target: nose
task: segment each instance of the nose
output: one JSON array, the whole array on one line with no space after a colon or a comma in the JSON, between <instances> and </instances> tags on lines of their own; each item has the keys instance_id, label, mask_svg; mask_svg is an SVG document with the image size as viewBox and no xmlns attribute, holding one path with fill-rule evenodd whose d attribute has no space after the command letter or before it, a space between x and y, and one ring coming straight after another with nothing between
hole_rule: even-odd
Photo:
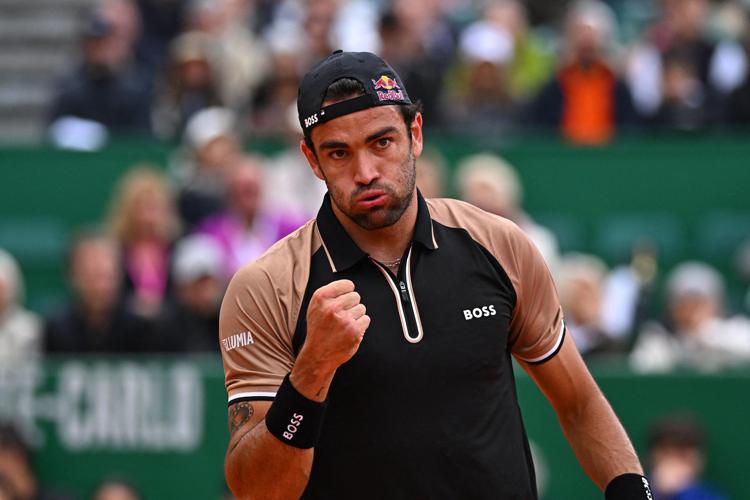
<instances>
[{"instance_id":1,"label":"nose","mask_svg":"<svg viewBox=\"0 0 750 500\"><path fill-rule=\"evenodd\" d=\"M368 185L378 179L380 175L377 164L377 160L365 154L358 157L355 168L355 176L354 178L355 182L361 185Z\"/></svg>"}]
</instances>

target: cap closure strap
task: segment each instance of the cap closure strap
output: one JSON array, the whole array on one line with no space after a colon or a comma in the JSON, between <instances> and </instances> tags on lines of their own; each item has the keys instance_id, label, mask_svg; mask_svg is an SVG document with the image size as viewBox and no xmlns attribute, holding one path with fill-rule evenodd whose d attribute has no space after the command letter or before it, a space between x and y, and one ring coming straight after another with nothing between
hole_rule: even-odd
<instances>
[{"instance_id":1,"label":"cap closure strap","mask_svg":"<svg viewBox=\"0 0 750 500\"><path fill-rule=\"evenodd\" d=\"M323 123L345 115L373 107L373 101L371 96L365 94L358 97L332 104L321 109L319 116L319 122Z\"/></svg>"}]
</instances>

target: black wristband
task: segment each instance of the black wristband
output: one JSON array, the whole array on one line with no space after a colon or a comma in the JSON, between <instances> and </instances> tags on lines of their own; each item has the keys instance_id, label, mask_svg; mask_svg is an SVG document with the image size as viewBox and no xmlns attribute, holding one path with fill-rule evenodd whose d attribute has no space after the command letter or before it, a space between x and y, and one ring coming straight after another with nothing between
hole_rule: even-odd
<instances>
[{"instance_id":1,"label":"black wristband","mask_svg":"<svg viewBox=\"0 0 750 500\"><path fill-rule=\"evenodd\" d=\"M276 396L265 417L266 426L270 433L284 443L297 448L306 449L314 447L320 433L327 402L316 402L308 399L297 391L289 380L289 375L287 375L278 390Z\"/></svg>"},{"instance_id":2,"label":"black wristband","mask_svg":"<svg viewBox=\"0 0 750 500\"><path fill-rule=\"evenodd\" d=\"M653 500L649 484L645 477L639 474L631 473L627 473L618 476L611 480L607 486L605 492L605 500Z\"/></svg>"}]
</instances>

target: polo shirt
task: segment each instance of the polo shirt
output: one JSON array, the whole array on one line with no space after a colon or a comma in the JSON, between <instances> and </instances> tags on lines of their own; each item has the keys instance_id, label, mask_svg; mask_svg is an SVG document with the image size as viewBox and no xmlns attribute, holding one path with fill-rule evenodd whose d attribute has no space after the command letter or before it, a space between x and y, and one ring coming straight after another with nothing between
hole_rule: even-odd
<instances>
[{"instance_id":1,"label":"polo shirt","mask_svg":"<svg viewBox=\"0 0 750 500\"><path fill-rule=\"evenodd\" d=\"M306 337L306 310L314 290L337 279L352 279L372 321L355 355L338 369L332 383L320 438L315 448L311 476L302 498L316 499L482 499L537 498L533 465L517 399L511 356L530 363L541 363L556 355L565 335L562 313L553 282L538 250L515 224L463 202L446 199L426 200L418 193L418 213L413 236L396 275L357 247L335 216L327 195L317 216L235 274L225 297L220 318L220 340L230 404L242 400L272 400L285 375L290 372Z\"/></svg>"}]
</instances>

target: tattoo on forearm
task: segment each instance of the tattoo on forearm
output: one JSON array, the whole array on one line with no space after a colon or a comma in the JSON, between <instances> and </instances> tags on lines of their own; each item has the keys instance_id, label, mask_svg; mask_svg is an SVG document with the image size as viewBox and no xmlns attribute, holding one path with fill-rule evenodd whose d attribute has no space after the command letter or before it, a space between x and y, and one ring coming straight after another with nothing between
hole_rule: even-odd
<instances>
[{"instance_id":1,"label":"tattoo on forearm","mask_svg":"<svg viewBox=\"0 0 750 500\"><path fill-rule=\"evenodd\" d=\"M235 404L230 408L229 423L230 437L234 436L237 430L247 423L253 415L254 411L253 407L249 401L242 401Z\"/></svg>"}]
</instances>

